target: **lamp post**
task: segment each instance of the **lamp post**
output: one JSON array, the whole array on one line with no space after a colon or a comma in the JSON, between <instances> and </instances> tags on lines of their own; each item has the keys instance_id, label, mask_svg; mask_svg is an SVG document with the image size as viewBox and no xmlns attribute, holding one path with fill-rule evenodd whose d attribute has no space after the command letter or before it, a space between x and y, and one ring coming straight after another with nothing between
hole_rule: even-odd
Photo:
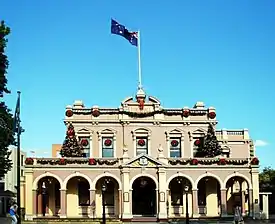
<instances>
[{"instance_id":1,"label":"lamp post","mask_svg":"<svg viewBox=\"0 0 275 224\"><path fill-rule=\"evenodd\" d=\"M46 193L47 190L45 182L43 182L42 185L42 215L45 216L46 212L46 197L47 191Z\"/></svg>"},{"instance_id":2,"label":"lamp post","mask_svg":"<svg viewBox=\"0 0 275 224\"><path fill-rule=\"evenodd\" d=\"M102 205L103 209L102 220L102 224L106 224L106 220L105 207L105 193L107 189L107 187L105 181L104 181L102 185Z\"/></svg>"},{"instance_id":3,"label":"lamp post","mask_svg":"<svg viewBox=\"0 0 275 224\"><path fill-rule=\"evenodd\" d=\"M187 184L184 188L184 190L186 194L186 224L189 224L189 219L188 204L188 195L189 187Z\"/></svg>"}]
</instances>

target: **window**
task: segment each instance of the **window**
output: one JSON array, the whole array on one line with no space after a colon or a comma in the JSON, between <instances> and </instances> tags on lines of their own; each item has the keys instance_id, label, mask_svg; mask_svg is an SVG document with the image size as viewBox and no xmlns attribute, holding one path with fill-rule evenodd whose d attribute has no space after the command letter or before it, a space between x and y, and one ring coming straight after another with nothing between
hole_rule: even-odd
<instances>
[{"instance_id":1,"label":"window","mask_svg":"<svg viewBox=\"0 0 275 224\"><path fill-rule=\"evenodd\" d=\"M203 146L204 142L204 137L195 137L193 140L193 157L201 157L199 151L202 146Z\"/></svg>"},{"instance_id":2,"label":"window","mask_svg":"<svg viewBox=\"0 0 275 224\"><path fill-rule=\"evenodd\" d=\"M102 137L102 157L114 157L114 141L113 137Z\"/></svg>"},{"instance_id":3,"label":"window","mask_svg":"<svg viewBox=\"0 0 275 224\"><path fill-rule=\"evenodd\" d=\"M136 137L136 155L139 155L145 153L143 154L148 154L148 138L146 137Z\"/></svg>"},{"instance_id":4,"label":"window","mask_svg":"<svg viewBox=\"0 0 275 224\"><path fill-rule=\"evenodd\" d=\"M181 138L177 137L171 137L170 140L170 157L173 158L177 158L181 157Z\"/></svg>"},{"instance_id":5,"label":"window","mask_svg":"<svg viewBox=\"0 0 275 224\"><path fill-rule=\"evenodd\" d=\"M79 141L83 148L83 157L88 158L90 157L90 138L88 137L79 137Z\"/></svg>"}]
</instances>

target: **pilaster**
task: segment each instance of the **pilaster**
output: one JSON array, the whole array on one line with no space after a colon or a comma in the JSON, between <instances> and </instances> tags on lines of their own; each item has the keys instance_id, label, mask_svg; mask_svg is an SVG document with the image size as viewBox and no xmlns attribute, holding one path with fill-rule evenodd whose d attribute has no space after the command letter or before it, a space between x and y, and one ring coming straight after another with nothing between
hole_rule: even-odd
<instances>
[{"instance_id":1,"label":"pilaster","mask_svg":"<svg viewBox=\"0 0 275 224\"><path fill-rule=\"evenodd\" d=\"M192 189L192 210L193 218L199 217L198 208L198 189Z\"/></svg>"},{"instance_id":2,"label":"pilaster","mask_svg":"<svg viewBox=\"0 0 275 224\"><path fill-rule=\"evenodd\" d=\"M96 218L96 211L95 213L96 207L96 202L95 198L96 194L95 195L95 190L90 189L90 213L88 215L89 218Z\"/></svg>"},{"instance_id":3,"label":"pilaster","mask_svg":"<svg viewBox=\"0 0 275 224\"><path fill-rule=\"evenodd\" d=\"M159 168L158 172L159 178L159 184L158 193L159 191L158 197L159 195L158 200L158 219L163 221L167 220L167 216L166 199L166 173L165 168Z\"/></svg>"},{"instance_id":4,"label":"pilaster","mask_svg":"<svg viewBox=\"0 0 275 224\"><path fill-rule=\"evenodd\" d=\"M30 168L26 168L25 171L25 194L26 198L25 203L26 201L25 210L25 219L28 220L32 220L33 218L34 213L33 212L33 177L33 170ZM35 188L34 190L36 190Z\"/></svg>"},{"instance_id":5,"label":"pilaster","mask_svg":"<svg viewBox=\"0 0 275 224\"><path fill-rule=\"evenodd\" d=\"M66 218L67 216L67 197L66 190L64 189L60 189L60 218Z\"/></svg>"},{"instance_id":6,"label":"pilaster","mask_svg":"<svg viewBox=\"0 0 275 224\"><path fill-rule=\"evenodd\" d=\"M227 215L227 189L223 189L225 188L221 189L221 215L222 217L226 217Z\"/></svg>"},{"instance_id":7,"label":"pilaster","mask_svg":"<svg viewBox=\"0 0 275 224\"><path fill-rule=\"evenodd\" d=\"M129 185L130 181L129 172L129 168L124 168L122 171L123 189L123 204L122 219L124 220L128 220L132 219L131 207L130 200L131 199L130 194L130 187Z\"/></svg>"},{"instance_id":8,"label":"pilaster","mask_svg":"<svg viewBox=\"0 0 275 224\"><path fill-rule=\"evenodd\" d=\"M253 218L259 219L260 218L260 214L259 199L259 172L258 167L253 167L251 171L252 180L253 194L253 202L254 206L253 213Z\"/></svg>"}]
</instances>

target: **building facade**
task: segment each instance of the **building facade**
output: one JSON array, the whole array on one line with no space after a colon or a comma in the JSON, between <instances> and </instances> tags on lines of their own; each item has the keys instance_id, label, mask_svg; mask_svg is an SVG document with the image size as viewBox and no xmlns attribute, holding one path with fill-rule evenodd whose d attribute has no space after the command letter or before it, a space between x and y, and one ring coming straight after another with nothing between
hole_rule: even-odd
<instances>
[{"instance_id":1,"label":"building facade","mask_svg":"<svg viewBox=\"0 0 275 224\"><path fill-rule=\"evenodd\" d=\"M3 178L1 178L0 183L0 216L5 216L8 212L11 204L11 200L15 200L16 202L17 188L16 190L17 184L17 148L13 146L10 146L9 149L11 152L10 158L12 162L13 165L10 171L7 172ZM22 151L21 152L21 160L20 158L21 166L21 175L20 173L21 180L24 181L24 162L26 158L26 153ZM24 190L23 186L23 182L22 181L21 187L22 190ZM22 200L24 200L23 196L21 196Z\"/></svg>"},{"instance_id":2,"label":"building facade","mask_svg":"<svg viewBox=\"0 0 275 224\"><path fill-rule=\"evenodd\" d=\"M199 146L203 142L210 124L216 126L216 110L212 107L206 108L202 102L197 102L193 108L163 108L159 100L154 97L146 97L142 89L139 89L135 98L130 96L124 100L119 108L103 108L96 106L87 109L81 101L77 101L71 106L67 106L65 114L65 124L74 128L77 138L84 149L83 158L27 158L25 167L24 192L24 206L26 210L26 220L42 216L42 199L41 188L43 184L47 189L46 216L56 216L62 218L79 217L102 218L102 188L103 182L107 187L105 194L106 216L125 221L129 221L139 217L151 216L158 220L164 220L176 218L185 218L188 207L188 215L193 218L204 217L215 217L233 215L233 205L240 204L244 215L256 217L259 215L259 162L254 153L254 146L247 129L239 130L214 130L222 149L222 154L214 158L199 158L195 156Z\"/></svg>"}]
</instances>

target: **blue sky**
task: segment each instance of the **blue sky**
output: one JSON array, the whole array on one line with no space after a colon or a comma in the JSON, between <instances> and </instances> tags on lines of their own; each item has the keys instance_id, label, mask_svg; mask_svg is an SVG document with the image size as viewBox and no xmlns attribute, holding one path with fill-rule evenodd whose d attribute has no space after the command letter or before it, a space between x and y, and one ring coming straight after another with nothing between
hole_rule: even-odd
<instances>
[{"instance_id":1,"label":"blue sky","mask_svg":"<svg viewBox=\"0 0 275 224\"><path fill-rule=\"evenodd\" d=\"M0 17L13 29L9 39L8 52L10 67L8 77L8 85L13 94L5 97L9 106L14 110L16 99L16 91L20 89L22 93L22 124L26 131L22 136L22 148L27 151L35 150L39 155L46 156L50 154L52 143L62 143L65 135L65 128L63 122L65 106L81 98L87 107L98 105L108 107L117 107L126 96L134 95L137 85L137 50L121 37L110 34L110 19L114 18L132 30L140 29L143 85L147 93L160 99L164 107L177 107L192 106L198 101L203 101L208 106L216 106L219 128L235 129L248 128L253 139L263 146L256 149L263 166L275 166L273 159L275 155L274 147L275 125L274 116L275 106L274 102L275 46L275 2L271 0L260 1L246 0L222 1L218 0L168 1L117 1L97 0L69 1L65 0L27 1L2 0Z\"/></svg>"}]
</instances>

